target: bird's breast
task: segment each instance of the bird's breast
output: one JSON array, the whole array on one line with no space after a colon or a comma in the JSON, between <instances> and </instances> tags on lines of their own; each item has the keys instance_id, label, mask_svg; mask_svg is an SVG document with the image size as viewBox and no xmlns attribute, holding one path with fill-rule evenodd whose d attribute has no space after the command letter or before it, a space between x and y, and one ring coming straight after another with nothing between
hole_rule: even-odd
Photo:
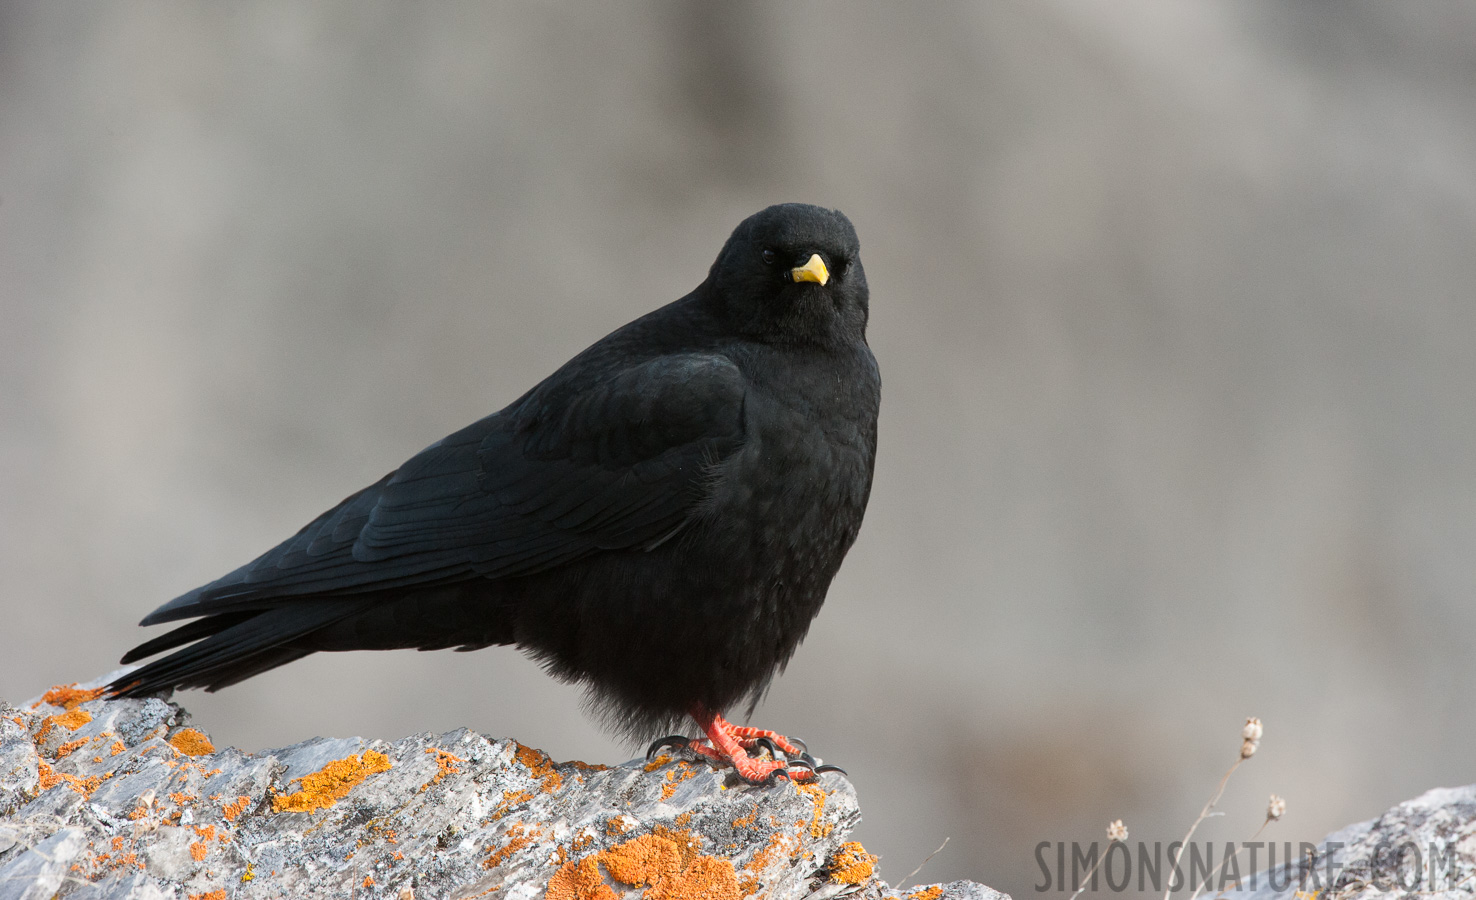
<instances>
[{"instance_id":1,"label":"bird's breast","mask_svg":"<svg viewBox=\"0 0 1476 900\"><path fill-rule=\"evenodd\" d=\"M760 606L797 602L817 610L830 581L857 535L870 491L876 439L876 391L874 377L829 367L788 373L790 377L760 385L746 397L744 446L716 469L705 511L708 526L723 537L712 545L723 548L725 565L748 570L768 601Z\"/></svg>"}]
</instances>

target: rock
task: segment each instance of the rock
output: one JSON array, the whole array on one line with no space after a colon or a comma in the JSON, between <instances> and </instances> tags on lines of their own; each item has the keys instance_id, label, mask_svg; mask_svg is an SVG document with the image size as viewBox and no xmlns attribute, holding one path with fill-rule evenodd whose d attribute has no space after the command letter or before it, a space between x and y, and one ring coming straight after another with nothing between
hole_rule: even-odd
<instances>
[{"instance_id":1,"label":"rock","mask_svg":"<svg viewBox=\"0 0 1476 900\"><path fill-rule=\"evenodd\" d=\"M0 900L47 900L57 893L72 861L80 851L86 838L82 828L61 828L42 840L27 852L19 854L14 863L0 870Z\"/></svg>"},{"instance_id":2,"label":"rock","mask_svg":"<svg viewBox=\"0 0 1476 900\"><path fill-rule=\"evenodd\" d=\"M702 761L666 756L609 767L551 760L541 751L464 729L441 735L421 734L395 741L316 738L290 747L253 754L216 747L181 707L162 700L102 700L97 689L112 675L87 685L55 689L18 709L0 702L0 899L68 897L104 900L224 900L228 897L547 898L554 900L725 897L1001 900L1006 896L968 881L897 892L877 878L874 857L846 837L861 817L854 789L844 777L827 773L818 784L753 787Z\"/></svg>"},{"instance_id":3,"label":"rock","mask_svg":"<svg viewBox=\"0 0 1476 900\"><path fill-rule=\"evenodd\" d=\"M1476 894L1476 784L1458 788L1438 788L1396 806L1375 819L1352 825L1327 836L1311 853L1295 851L1291 862L1257 874L1248 884L1247 900L1294 900L1300 891L1303 899L1320 891L1319 897L1340 900L1367 900L1397 897L1443 898L1467 900Z\"/></svg>"}]
</instances>

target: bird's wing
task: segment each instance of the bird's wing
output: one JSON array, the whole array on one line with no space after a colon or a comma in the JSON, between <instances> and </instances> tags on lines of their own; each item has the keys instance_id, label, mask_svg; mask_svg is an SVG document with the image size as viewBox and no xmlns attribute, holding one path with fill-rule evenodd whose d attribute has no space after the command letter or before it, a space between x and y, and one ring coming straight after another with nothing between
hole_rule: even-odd
<instances>
[{"instance_id":1,"label":"bird's wing","mask_svg":"<svg viewBox=\"0 0 1476 900\"><path fill-rule=\"evenodd\" d=\"M714 355L688 354L646 360L576 389L550 381L508 409L488 417L428 447L395 472L321 515L289 540L227 576L173 600L144 619L146 624L257 607L267 600L292 596L355 593L483 575L492 578L531 574L604 550L652 549L684 527L703 498L713 465L742 445L745 378L730 360Z\"/></svg>"}]
</instances>

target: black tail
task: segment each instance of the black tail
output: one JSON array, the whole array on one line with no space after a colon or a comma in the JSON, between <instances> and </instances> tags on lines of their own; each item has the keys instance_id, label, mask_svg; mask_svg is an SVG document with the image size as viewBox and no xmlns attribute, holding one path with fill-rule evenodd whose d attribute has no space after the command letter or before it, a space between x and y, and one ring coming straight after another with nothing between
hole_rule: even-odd
<instances>
[{"instance_id":1,"label":"black tail","mask_svg":"<svg viewBox=\"0 0 1476 900\"><path fill-rule=\"evenodd\" d=\"M201 687L214 691L315 652L310 635L365 608L363 598L334 598L293 604L259 610L224 613L201 618L136 647L123 657L124 664L190 642L196 642L132 672L109 685L110 692L117 697L145 697L175 688Z\"/></svg>"},{"instance_id":2,"label":"black tail","mask_svg":"<svg viewBox=\"0 0 1476 900\"><path fill-rule=\"evenodd\" d=\"M126 664L173 648L181 648L114 681L108 688L117 697L142 697L171 689L201 687L213 691L319 651L380 650L401 648L440 649L454 647L470 649L516 642L514 604L496 583L481 578L459 583L336 596L255 598L256 609L236 608L201 617L131 649L121 660Z\"/></svg>"}]
</instances>

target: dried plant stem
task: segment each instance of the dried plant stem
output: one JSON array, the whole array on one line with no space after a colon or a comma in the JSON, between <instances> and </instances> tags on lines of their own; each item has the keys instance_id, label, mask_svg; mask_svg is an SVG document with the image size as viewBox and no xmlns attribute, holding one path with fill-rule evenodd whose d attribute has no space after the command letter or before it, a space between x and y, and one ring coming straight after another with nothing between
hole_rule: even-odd
<instances>
[{"instance_id":1,"label":"dried plant stem","mask_svg":"<svg viewBox=\"0 0 1476 900\"><path fill-rule=\"evenodd\" d=\"M1189 900L1195 900L1211 881L1218 880L1231 860L1237 860L1244 849L1244 843L1248 842L1242 842L1241 848L1236 850L1234 854L1226 858L1206 882L1192 892ZM1274 820L1268 816L1257 830L1248 840L1253 842L1265 828ZM1216 894L1216 900L1224 896L1224 888ZM1240 880L1237 876L1237 886Z\"/></svg>"},{"instance_id":2,"label":"dried plant stem","mask_svg":"<svg viewBox=\"0 0 1476 900\"><path fill-rule=\"evenodd\" d=\"M1086 889L1086 885L1090 882L1096 870L1100 865L1105 855L1095 863L1091 869L1087 871L1075 891L1071 896L1070 900L1074 900Z\"/></svg>"},{"instance_id":3,"label":"dried plant stem","mask_svg":"<svg viewBox=\"0 0 1476 900\"><path fill-rule=\"evenodd\" d=\"M899 892L903 889L902 885L904 885L920 872L927 863L943 849L951 839L951 837L945 837L944 841L910 873L903 879L895 889Z\"/></svg>"},{"instance_id":4,"label":"dried plant stem","mask_svg":"<svg viewBox=\"0 0 1476 900\"><path fill-rule=\"evenodd\" d=\"M1172 873L1176 870L1184 852L1197 828L1209 815L1221 797L1230 778L1244 760L1250 757L1243 755L1238 757L1222 778L1215 792L1191 826L1173 856L1169 870L1168 886L1165 891L1163 900L1169 900L1173 890L1172 885Z\"/></svg>"},{"instance_id":5,"label":"dried plant stem","mask_svg":"<svg viewBox=\"0 0 1476 900\"><path fill-rule=\"evenodd\" d=\"M1086 889L1086 885L1090 882L1096 871L1106 859L1107 854L1104 850L1102 857L1098 858L1091 868L1086 872L1074 893L1071 896L1070 900L1075 900ZM1116 841L1108 840L1107 849L1109 850ZM1074 868L1075 862L1072 863Z\"/></svg>"}]
</instances>

